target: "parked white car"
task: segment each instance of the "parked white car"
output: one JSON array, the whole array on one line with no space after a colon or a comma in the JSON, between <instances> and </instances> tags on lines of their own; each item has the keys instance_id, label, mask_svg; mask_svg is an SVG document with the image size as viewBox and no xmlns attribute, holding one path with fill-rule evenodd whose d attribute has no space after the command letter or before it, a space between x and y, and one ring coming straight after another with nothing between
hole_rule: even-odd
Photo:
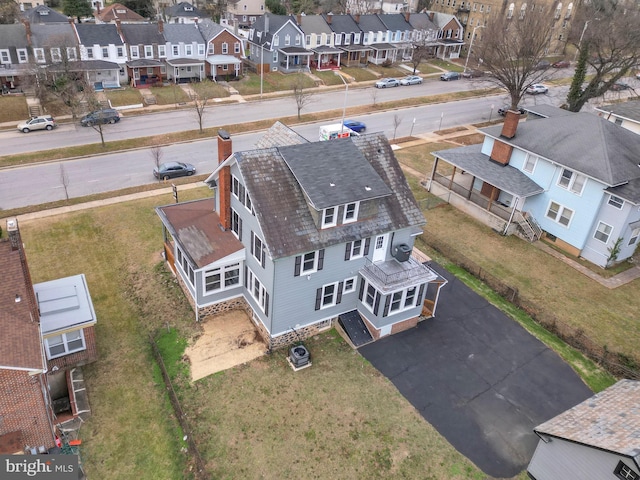
<instances>
[{"instance_id":1,"label":"parked white car","mask_svg":"<svg viewBox=\"0 0 640 480\"><path fill-rule=\"evenodd\" d=\"M539 94L546 94L548 91L548 87L542 84L534 84L527 88L526 93L534 95Z\"/></svg>"},{"instance_id":2,"label":"parked white car","mask_svg":"<svg viewBox=\"0 0 640 480\"><path fill-rule=\"evenodd\" d=\"M28 133L33 130L51 130L57 126L53 117L48 115L33 117L30 119L20 123L16 126L18 130L24 133Z\"/></svg>"}]
</instances>

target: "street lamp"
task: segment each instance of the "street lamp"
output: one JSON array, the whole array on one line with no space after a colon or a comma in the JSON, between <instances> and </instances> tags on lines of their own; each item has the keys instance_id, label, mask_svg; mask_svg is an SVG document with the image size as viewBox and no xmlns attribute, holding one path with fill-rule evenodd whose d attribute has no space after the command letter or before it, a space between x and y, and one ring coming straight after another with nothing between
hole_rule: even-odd
<instances>
[{"instance_id":1,"label":"street lamp","mask_svg":"<svg viewBox=\"0 0 640 480\"><path fill-rule=\"evenodd\" d=\"M345 95L343 108L343 112L341 126L341 133L344 133L344 124L345 120L346 110L348 91L348 83L340 73L334 70L334 74L340 78L345 85Z\"/></svg>"},{"instance_id":2,"label":"street lamp","mask_svg":"<svg viewBox=\"0 0 640 480\"><path fill-rule=\"evenodd\" d=\"M473 28L471 42L470 41L470 46L468 51L466 60L465 61L463 74L467 72L467 66L469 58L471 54L472 49L474 40L476 35L475 31L479 28L485 28L485 25L477 25L477 26Z\"/></svg>"}]
</instances>

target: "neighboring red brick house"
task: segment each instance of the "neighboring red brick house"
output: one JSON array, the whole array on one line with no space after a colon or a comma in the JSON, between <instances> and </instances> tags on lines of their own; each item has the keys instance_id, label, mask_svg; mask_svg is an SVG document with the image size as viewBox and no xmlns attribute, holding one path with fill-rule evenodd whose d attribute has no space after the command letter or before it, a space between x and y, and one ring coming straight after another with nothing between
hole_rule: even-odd
<instances>
[{"instance_id":1,"label":"neighboring red brick house","mask_svg":"<svg viewBox=\"0 0 640 480\"><path fill-rule=\"evenodd\" d=\"M205 40L206 44L205 73L208 78L225 80L237 77L241 77L243 73L243 60L245 57L243 40L238 36L234 35L231 31L208 19L203 19L198 22L198 27Z\"/></svg>"},{"instance_id":2,"label":"neighboring red brick house","mask_svg":"<svg viewBox=\"0 0 640 480\"><path fill-rule=\"evenodd\" d=\"M55 445L55 436L59 429L74 428L69 422L88 415L89 409L79 366L97 359L94 327L96 319L84 276L80 275L33 285L16 220L9 220L7 226L9 239L0 240L0 269L3 273L3 280L0 284L0 402L0 454L22 452L28 447L49 449Z\"/></svg>"}]
</instances>

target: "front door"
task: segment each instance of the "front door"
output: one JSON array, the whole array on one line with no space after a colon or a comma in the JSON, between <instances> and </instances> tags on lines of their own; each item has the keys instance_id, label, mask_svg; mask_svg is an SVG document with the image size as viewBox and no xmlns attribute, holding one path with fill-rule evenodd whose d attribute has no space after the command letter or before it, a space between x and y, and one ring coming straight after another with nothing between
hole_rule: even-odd
<instances>
[{"instance_id":1,"label":"front door","mask_svg":"<svg viewBox=\"0 0 640 480\"><path fill-rule=\"evenodd\" d=\"M375 240L372 260L374 263L384 261L386 257L386 252L388 240L388 235L380 235L375 238Z\"/></svg>"}]
</instances>

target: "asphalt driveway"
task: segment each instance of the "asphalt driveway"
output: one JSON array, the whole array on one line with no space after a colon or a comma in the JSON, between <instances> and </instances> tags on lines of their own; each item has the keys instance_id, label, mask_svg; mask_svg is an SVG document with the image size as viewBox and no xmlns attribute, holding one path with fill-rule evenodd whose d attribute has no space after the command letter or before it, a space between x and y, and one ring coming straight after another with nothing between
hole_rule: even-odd
<instances>
[{"instance_id":1,"label":"asphalt driveway","mask_svg":"<svg viewBox=\"0 0 640 480\"><path fill-rule=\"evenodd\" d=\"M533 432L534 427L593 395L591 391L574 372L558 355L528 333L518 324L436 264L434 268L450 282L442 290L435 317L422 322L415 328L359 348L360 353L388 378L422 415L430 423L457 449L488 475L499 478L513 477L526 468L533 454L538 439Z\"/></svg>"}]
</instances>

